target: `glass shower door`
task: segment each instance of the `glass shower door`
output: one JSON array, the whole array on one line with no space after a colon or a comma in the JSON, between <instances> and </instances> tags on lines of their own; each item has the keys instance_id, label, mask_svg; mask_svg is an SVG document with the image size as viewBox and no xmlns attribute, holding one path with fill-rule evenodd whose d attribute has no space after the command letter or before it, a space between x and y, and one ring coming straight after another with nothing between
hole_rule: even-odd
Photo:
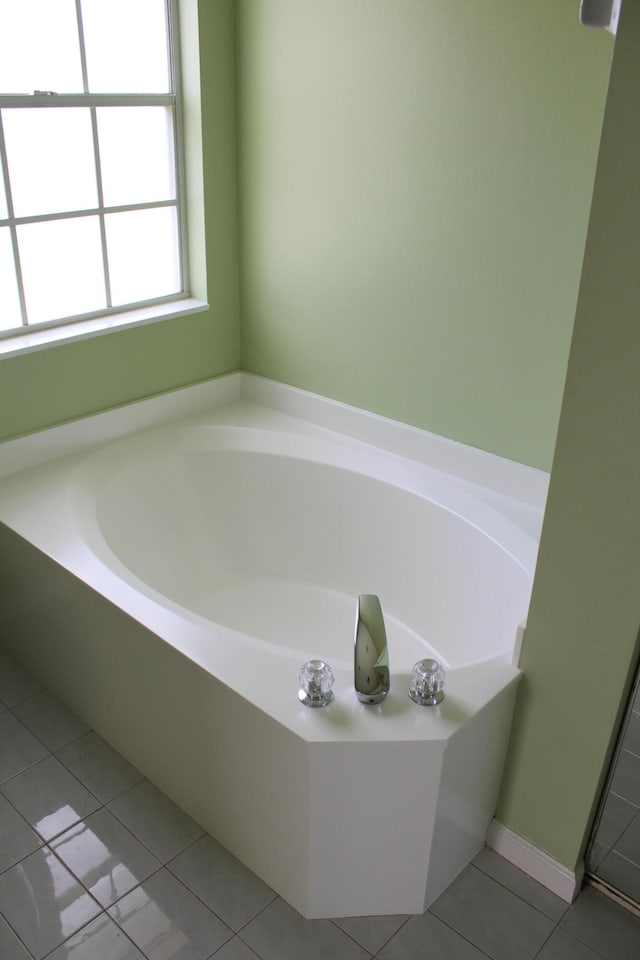
<instances>
[{"instance_id":1,"label":"glass shower door","mask_svg":"<svg viewBox=\"0 0 640 960\"><path fill-rule=\"evenodd\" d=\"M640 906L640 672L636 679L614 757L611 769L586 856L586 872L636 904Z\"/></svg>"}]
</instances>

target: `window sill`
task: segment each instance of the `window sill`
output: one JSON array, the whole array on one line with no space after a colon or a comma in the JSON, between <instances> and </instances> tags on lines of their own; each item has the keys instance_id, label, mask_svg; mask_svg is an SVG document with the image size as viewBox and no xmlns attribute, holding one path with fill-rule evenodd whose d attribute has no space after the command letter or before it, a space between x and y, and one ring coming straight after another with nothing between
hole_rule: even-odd
<instances>
[{"instance_id":1,"label":"window sill","mask_svg":"<svg viewBox=\"0 0 640 960\"><path fill-rule=\"evenodd\" d=\"M208 309L208 303L192 298L187 298L151 307L141 308L82 321L57 327L53 327L25 332L0 340L0 358L16 356L44 349L61 344L74 342L95 337L112 332L202 312Z\"/></svg>"}]
</instances>

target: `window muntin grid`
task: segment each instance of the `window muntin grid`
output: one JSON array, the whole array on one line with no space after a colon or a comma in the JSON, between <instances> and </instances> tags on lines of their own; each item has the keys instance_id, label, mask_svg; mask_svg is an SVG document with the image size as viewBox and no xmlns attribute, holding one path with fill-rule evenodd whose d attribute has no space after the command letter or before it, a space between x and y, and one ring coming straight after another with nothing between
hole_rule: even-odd
<instances>
[{"instance_id":1,"label":"window muntin grid","mask_svg":"<svg viewBox=\"0 0 640 960\"><path fill-rule=\"evenodd\" d=\"M64 92L35 89L31 94L17 91L24 78L23 70L12 85L5 62L0 73L0 337L36 327L53 326L182 298L185 294L180 206L180 169L177 136L176 70L172 39L175 14L173 0L0 0L0 8L7 9L0 47L0 64L11 35L18 50L34 37L28 28L41 12L45 29L51 29L51 15L57 12L68 32L73 13L80 76L69 69ZM137 47L148 51L153 38L155 60L146 77L136 76ZM101 32L110 52L92 72L91 62ZM137 89L103 90L104 85L121 86L124 75ZM49 79L47 63L38 78ZM121 66L115 75L112 60Z\"/></svg>"}]
</instances>

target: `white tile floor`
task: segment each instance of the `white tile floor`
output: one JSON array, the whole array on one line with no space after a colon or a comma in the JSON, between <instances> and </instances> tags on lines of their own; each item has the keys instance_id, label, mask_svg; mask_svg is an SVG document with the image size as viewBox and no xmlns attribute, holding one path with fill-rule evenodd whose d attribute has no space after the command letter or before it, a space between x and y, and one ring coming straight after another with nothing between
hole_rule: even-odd
<instances>
[{"instance_id":1,"label":"white tile floor","mask_svg":"<svg viewBox=\"0 0 640 960\"><path fill-rule=\"evenodd\" d=\"M424 915L306 921L235 859L29 674L12 656L0 649L0 960L210 960L299 960L303 957L342 960L546 960L637 960L640 955L640 920L593 889L586 887L571 908L491 851L485 849Z\"/></svg>"}]
</instances>

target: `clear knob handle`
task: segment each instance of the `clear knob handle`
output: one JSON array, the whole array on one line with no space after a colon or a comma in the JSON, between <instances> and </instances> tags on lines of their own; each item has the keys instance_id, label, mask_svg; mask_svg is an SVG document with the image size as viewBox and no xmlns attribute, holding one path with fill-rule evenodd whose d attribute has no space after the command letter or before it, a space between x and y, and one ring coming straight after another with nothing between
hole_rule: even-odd
<instances>
[{"instance_id":1,"label":"clear knob handle","mask_svg":"<svg viewBox=\"0 0 640 960\"><path fill-rule=\"evenodd\" d=\"M334 681L334 676L330 666L322 660L311 660L304 664L299 673L299 684L298 699L308 707L323 707L330 703L335 697L332 688Z\"/></svg>"},{"instance_id":2,"label":"clear knob handle","mask_svg":"<svg viewBox=\"0 0 640 960\"><path fill-rule=\"evenodd\" d=\"M441 664L433 659L424 659L415 664L411 671L409 695L415 702L421 705L435 705L441 702L445 696L443 691L445 672Z\"/></svg>"}]
</instances>

